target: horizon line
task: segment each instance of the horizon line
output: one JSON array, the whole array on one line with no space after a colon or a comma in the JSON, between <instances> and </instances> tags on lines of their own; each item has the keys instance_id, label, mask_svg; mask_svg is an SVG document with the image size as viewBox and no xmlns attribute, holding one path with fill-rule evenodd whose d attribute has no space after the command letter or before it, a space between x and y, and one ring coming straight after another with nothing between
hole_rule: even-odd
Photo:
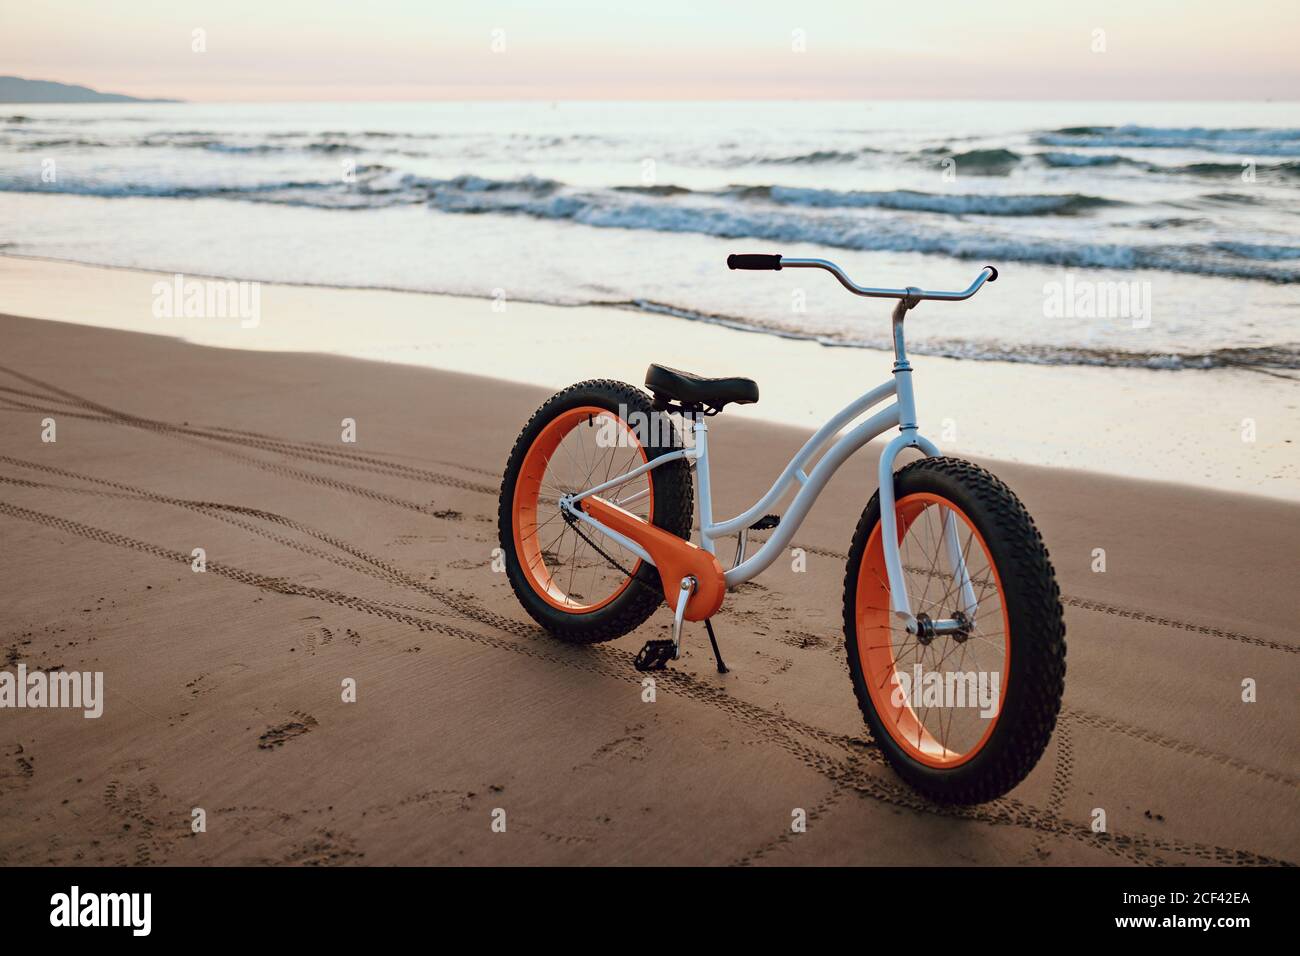
<instances>
[{"instance_id":1,"label":"horizon line","mask_svg":"<svg viewBox=\"0 0 1300 956\"><path fill-rule=\"evenodd\" d=\"M480 103L771 103L814 102L868 104L875 102L902 102L935 103L958 102L1043 103L1300 103L1300 96L1258 97L1089 97L1077 96L1040 98L1007 96L900 96L896 95L855 97L810 95L800 96L636 97L558 97L536 96L467 97L461 96L335 98L224 98L200 99L129 94L113 91L113 95L131 96L127 101L0 101L0 106L86 106L267 104L318 103L431 103L435 102Z\"/></svg>"}]
</instances>

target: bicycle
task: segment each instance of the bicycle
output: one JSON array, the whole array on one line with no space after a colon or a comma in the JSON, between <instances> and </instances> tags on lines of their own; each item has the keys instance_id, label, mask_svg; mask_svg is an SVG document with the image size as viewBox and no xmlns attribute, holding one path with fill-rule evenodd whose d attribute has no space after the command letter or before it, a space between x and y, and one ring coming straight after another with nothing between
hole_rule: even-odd
<instances>
[{"instance_id":1,"label":"bicycle","mask_svg":"<svg viewBox=\"0 0 1300 956\"><path fill-rule=\"evenodd\" d=\"M525 611L554 637L580 644L611 640L638 628L665 600L673 612L672 639L646 641L634 662L639 671L661 670L680 656L683 621L704 621L719 673L727 673L711 621L728 592L762 572L783 552L831 475L859 448L897 425L878 462L879 486L857 523L847 561L843 610L845 644L855 697L872 736L895 771L918 791L939 802L977 804L1004 795L1021 782L1041 757L1055 726L1065 683L1065 630L1059 590L1046 547L1025 507L1004 483L974 463L946 457L919 432L903 320L921 301L966 301L999 274L987 265L964 292L861 287L829 260L747 254L728 256L728 268L749 270L822 269L857 296L898 300L892 315L893 377L843 408L806 441L761 500L733 519L714 520L706 420L730 405L757 402L759 386L748 378L709 378L650 364L643 390L621 382L592 379L562 390L541 406L524 427L511 452L501 487L498 522L508 578ZM726 571L717 558L717 538L738 535L735 559ZM752 556L746 553L750 531L772 532ZM894 472L895 460L906 447L924 455ZM798 489L782 515L767 513L796 485ZM693 499L699 503L699 544L692 542ZM845 427L892 396L895 400L845 432Z\"/></svg>"}]
</instances>

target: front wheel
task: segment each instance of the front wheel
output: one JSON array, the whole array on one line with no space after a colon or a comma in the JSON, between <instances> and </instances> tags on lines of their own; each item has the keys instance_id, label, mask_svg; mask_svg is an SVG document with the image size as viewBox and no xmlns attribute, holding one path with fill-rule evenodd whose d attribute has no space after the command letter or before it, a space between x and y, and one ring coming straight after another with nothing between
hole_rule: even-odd
<instances>
[{"instance_id":1,"label":"front wheel","mask_svg":"<svg viewBox=\"0 0 1300 956\"><path fill-rule=\"evenodd\" d=\"M1065 630L1058 588L1045 545L1030 516L1009 488L985 469L954 458L927 458L909 464L895 475L896 514L904 580L912 613L922 624L914 635L893 615L881 533L879 492L871 499L857 527L846 570L844 612L847 656L856 697L872 734L892 767L914 788L940 803L981 803L1008 793L1028 775L1046 749L1060 708L1065 674Z\"/></svg>"}]
</instances>

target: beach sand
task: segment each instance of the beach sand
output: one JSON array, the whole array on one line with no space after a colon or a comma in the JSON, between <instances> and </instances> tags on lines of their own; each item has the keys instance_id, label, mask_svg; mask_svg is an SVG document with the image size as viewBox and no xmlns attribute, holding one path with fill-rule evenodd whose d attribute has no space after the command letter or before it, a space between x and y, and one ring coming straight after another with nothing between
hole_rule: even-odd
<instances>
[{"instance_id":1,"label":"beach sand","mask_svg":"<svg viewBox=\"0 0 1300 956\"><path fill-rule=\"evenodd\" d=\"M1065 597L1069 652L1064 712L1041 764L1011 796L973 809L945 810L916 797L883 763L855 706L842 647L840 608L844 559L854 524L872 489L874 444L838 474L794 540L809 556L804 574L782 562L729 598L716 624L732 673L716 675L702 628L689 628L684 658L657 679L657 700L647 704L631 659L644 640L666 634L666 610L622 640L594 647L567 647L536 628L492 565L499 474L521 425L551 389L442 370L299 352L213 348L137 332L0 316L0 581L3 666L104 672L106 709L98 720L67 710L0 711L0 864L579 864L1149 864L1300 862L1295 570L1300 507L1284 500L1011 462L984 461L1021 495L1046 538ZM759 496L807 431L726 412L711 426L718 514L730 516ZM341 419L357 421L357 444L340 442ZM790 832L795 809L808 812L807 833ZM207 572L191 571L192 549L206 550ZM57 442L41 442L44 418L55 418ZM1257 703L1241 701L1245 679L1257 682ZM340 700L344 680L356 681L356 703ZM81 289L114 311L111 291ZM194 810L204 810L207 832L192 832ZM1096 548L1105 548L1106 572L1092 570ZM506 372L480 351L479 369ZM493 832L494 811L504 811L506 832Z\"/></svg>"}]
</instances>

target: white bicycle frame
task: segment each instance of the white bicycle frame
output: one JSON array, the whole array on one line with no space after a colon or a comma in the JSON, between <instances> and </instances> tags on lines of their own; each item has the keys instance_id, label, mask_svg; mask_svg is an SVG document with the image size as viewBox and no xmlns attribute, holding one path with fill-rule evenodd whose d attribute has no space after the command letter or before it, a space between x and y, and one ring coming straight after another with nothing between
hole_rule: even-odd
<instances>
[{"instance_id":1,"label":"white bicycle frame","mask_svg":"<svg viewBox=\"0 0 1300 956\"><path fill-rule=\"evenodd\" d=\"M903 326L906 313L922 300L962 301L974 295L986 281L996 280L997 270L987 266L966 290L959 292L936 292L917 289L875 289L855 285L837 265L826 260L779 257L779 268L816 268L831 272L849 292L866 297L899 299L892 316L894 360L892 379L862 395L826 422L797 452L765 495L750 508L730 520L714 521L707 423L697 415L692 426L694 446L672 451L610 480L560 499L559 506L653 566L652 557L639 545L572 506L583 499L619 487L661 465L683 458L690 461L697 471L697 499L700 522L700 547L716 555L716 539L738 533L739 539L735 561L724 577L729 590L759 575L784 551L829 479L854 452L896 425L900 433L886 445L878 464L881 529L892 611L912 634L918 627L906 590L899 547L893 476L894 462L903 448L915 448L927 456L940 455L937 446L918 432L911 372L906 352ZM974 617L977 601L950 511L943 510L945 549L967 620ZM796 485L800 487L771 536L755 554L745 559L747 530ZM893 395L895 401L841 435L845 426ZM965 623L955 619L931 622L935 633L961 629ZM625 506L647 495L645 491L614 503ZM809 462L834 439L809 472Z\"/></svg>"}]
</instances>

